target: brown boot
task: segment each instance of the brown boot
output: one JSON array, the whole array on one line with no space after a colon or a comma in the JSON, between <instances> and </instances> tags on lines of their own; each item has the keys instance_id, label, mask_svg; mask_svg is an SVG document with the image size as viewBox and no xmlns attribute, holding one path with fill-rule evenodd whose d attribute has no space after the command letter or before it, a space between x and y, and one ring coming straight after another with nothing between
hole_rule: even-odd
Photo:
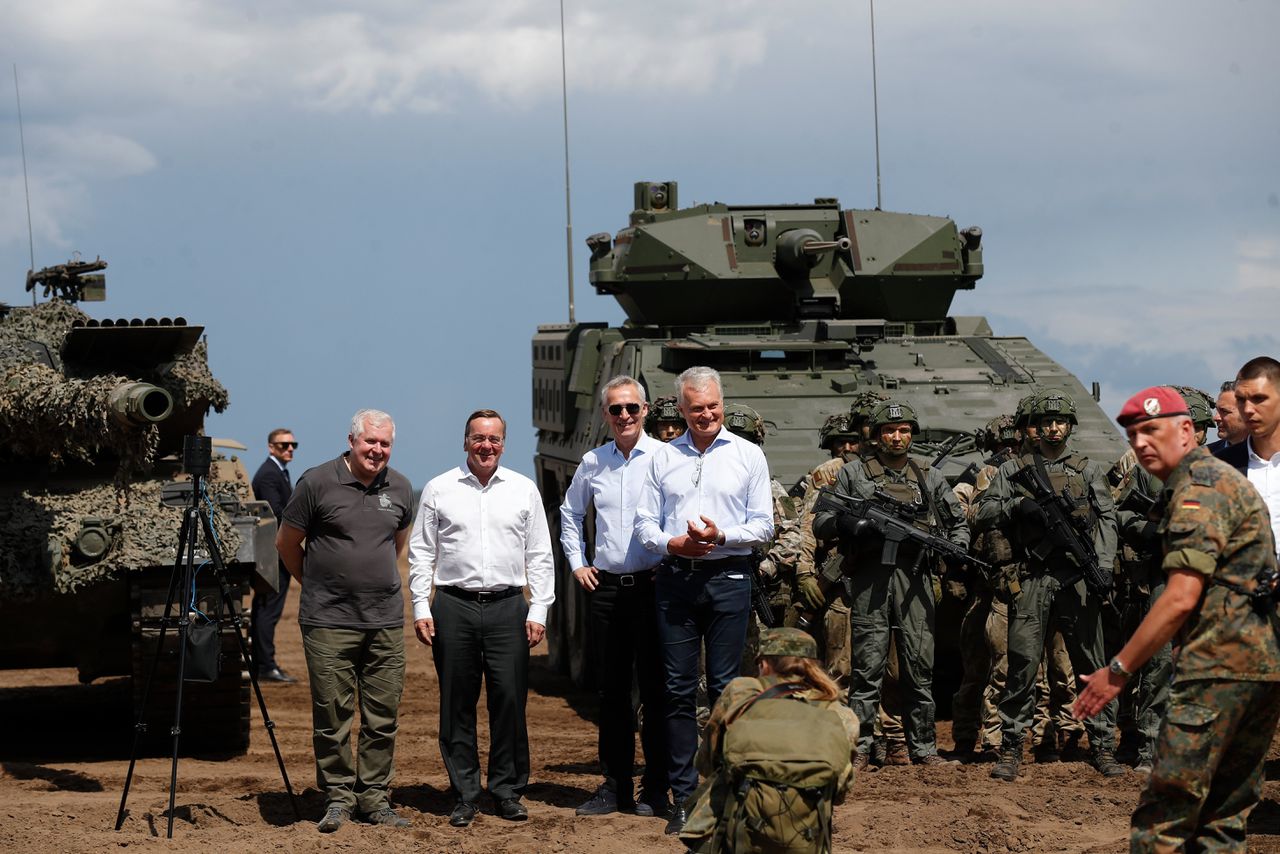
<instances>
[{"instance_id":1,"label":"brown boot","mask_svg":"<svg viewBox=\"0 0 1280 854\"><path fill-rule=\"evenodd\" d=\"M885 765L902 766L911 765L911 760L905 742L899 742L895 741L888 743L885 760Z\"/></svg>"},{"instance_id":2,"label":"brown boot","mask_svg":"<svg viewBox=\"0 0 1280 854\"><path fill-rule=\"evenodd\" d=\"M869 754L860 751L855 754L853 765L855 771L865 771L869 765Z\"/></svg>"}]
</instances>

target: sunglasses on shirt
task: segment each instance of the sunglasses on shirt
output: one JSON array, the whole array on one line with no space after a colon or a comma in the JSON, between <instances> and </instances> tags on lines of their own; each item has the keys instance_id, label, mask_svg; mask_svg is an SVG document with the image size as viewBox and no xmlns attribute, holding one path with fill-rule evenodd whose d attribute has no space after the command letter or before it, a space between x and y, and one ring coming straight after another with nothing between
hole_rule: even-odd
<instances>
[{"instance_id":1,"label":"sunglasses on shirt","mask_svg":"<svg viewBox=\"0 0 1280 854\"><path fill-rule=\"evenodd\" d=\"M635 416L641 411L641 404L632 402L632 403L610 405L607 410L610 415L614 417L620 416L624 410L630 415Z\"/></svg>"}]
</instances>

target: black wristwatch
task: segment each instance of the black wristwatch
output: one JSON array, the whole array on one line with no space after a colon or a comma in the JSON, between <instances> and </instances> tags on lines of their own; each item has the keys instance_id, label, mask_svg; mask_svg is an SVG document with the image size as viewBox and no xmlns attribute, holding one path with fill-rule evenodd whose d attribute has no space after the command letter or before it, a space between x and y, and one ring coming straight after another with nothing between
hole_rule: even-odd
<instances>
[{"instance_id":1,"label":"black wristwatch","mask_svg":"<svg viewBox=\"0 0 1280 854\"><path fill-rule=\"evenodd\" d=\"M1131 678L1133 674L1125 668L1123 664L1118 657L1114 657L1110 660L1109 669L1111 673L1118 675L1125 679Z\"/></svg>"}]
</instances>

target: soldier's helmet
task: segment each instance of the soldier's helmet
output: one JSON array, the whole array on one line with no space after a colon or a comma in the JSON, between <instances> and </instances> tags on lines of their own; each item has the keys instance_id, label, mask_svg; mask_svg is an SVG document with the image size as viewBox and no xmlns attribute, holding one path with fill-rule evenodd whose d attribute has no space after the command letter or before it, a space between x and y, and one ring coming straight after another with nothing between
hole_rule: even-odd
<instances>
[{"instance_id":1,"label":"soldier's helmet","mask_svg":"<svg viewBox=\"0 0 1280 854\"><path fill-rule=\"evenodd\" d=\"M1038 395L1036 392L1025 396L1019 400L1013 417L1015 428L1022 429L1027 425L1030 419L1032 407Z\"/></svg>"},{"instance_id":2,"label":"soldier's helmet","mask_svg":"<svg viewBox=\"0 0 1280 854\"><path fill-rule=\"evenodd\" d=\"M759 635L758 656L792 656L804 658L818 658L816 642L812 636L798 628L779 627L763 629Z\"/></svg>"},{"instance_id":3,"label":"soldier's helmet","mask_svg":"<svg viewBox=\"0 0 1280 854\"><path fill-rule=\"evenodd\" d=\"M851 421L851 427L856 433L865 424L875 407L887 399L883 394L873 391L859 393L852 401L849 414Z\"/></svg>"},{"instance_id":4,"label":"soldier's helmet","mask_svg":"<svg viewBox=\"0 0 1280 854\"><path fill-rule=\"evenodd\" d=\"M880 428L887 424L902 423L910 423L913 436L919 434L920 427L915 410L910 404L897 400L889 400L880 403L872 411L868 419L873 435L879 432Z\"/></svg>"},{"instance_id":5,"label":"soldier's helmet","mask_svg":"<svg viewBox=\"0 0 1280 854\"><path fill-rule=\"evenodd\" d=\"M1194 425L1198 429L1204 429L1213 426L1213 413L1216 406L1216 401L1210 398L1206 392L1189 386L1173 386L1179 393L1186 403Z\"/></svg>"},{"instance_id":6,"label":"soldier's helmet","mask_svg":"<svg viewBox=\"0 0 1280 854\"><path fill-rule=\"evenodd\" d=\"M765 436L765 425L763 420L754 409L743 404L732 403L725 406L724 426L733 433L757 445L763 445Z\"/></svg>"},{"instance_id":7,"label":"soldier's helmet","mask_svg":"<svg viewBox=\"0 0 1280 854\"><path fill-rule=\"evenodd\" d=\"M1005 444L1016 444L1019 439L1018 429L1015 424L1015 418L1006 414L998 416L987 423L984 428L982 435L983 449L987 451L995 451Z\"/></svg>"},{"instance_id":8,"label":"soldier's helmet","mask_svg":"<svg viewBox=\"0 0 1280 854\"><path fill-rule=\"evenodd\" d=\"M677 398L673 396L658 397L651 405L646 421L646 429L659 422L670 421L684 422L683 417L679 411Z\"/></svg>"},{"instance_id":9,"label":"soldier's helmet","mask_svg":"<svg viewBox=\"0 0 1280 854\"><path fill-rule=\"evenodd\" d=\"M854 428L851 416L845 413L839 413L828 416L820 429L820 436L819 449L828 450L831 444L848 441L860 442L862 438L859 432Z\"/></svg>"},{"instance_id":10,"label":"soldier's helmet","mask_svg":"<svg viewBox=\"0 0 1280 854\"><path fill-rule=\"evenodd\" d=\"M1037 421L1046 416L1063 416L1071 425L1077 425L1078 421L1075 404L1071 398L1063 392L1055 390L1050 390L1037 395L1031 405L1029 414L1031 418Z\"/></svg>"}]
</instances>

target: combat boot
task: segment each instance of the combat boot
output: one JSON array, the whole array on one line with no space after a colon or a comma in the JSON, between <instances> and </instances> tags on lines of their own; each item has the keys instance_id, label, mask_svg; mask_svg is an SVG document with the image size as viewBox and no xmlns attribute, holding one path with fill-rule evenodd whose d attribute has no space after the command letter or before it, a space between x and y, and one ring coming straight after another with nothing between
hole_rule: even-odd
<instances>
[{"instance_id":1,"label":"combat boot","mask_svg":"<svg viewBox=\"0 0 1280 854\"><path fill-rule=\"evenodd\" d=\"M911 765L911 759L905 742L894 741L889 743L886 751L884 764L898 766Z\"/></svg>"},{"instance_id":2,"label":"combat boot","mask_svg":"<svg viewBox=\"0 0 1280 854\"><path fill-rule=\"evenodd\" d=\"M1040 743L1035 746L1033 750L1034 759L1037 764L1055 763L1061 761L1061 757L1058 747L1058 739L1056 731L1050 731L1045 734Z\"/></svg>"},{"instance_id":3,"label":"combat boot","mask_svg":"<svg viewBox=\"0 0 1280 854\"><path fill-rule=\"evenodd\" d=\"M1061 761L1083 761L1088 757L1080 742L1084 733L1077 731L1065 733L1062 739L1060 754Z\"/></svg>"},{"instance_id":4,"label":"combat boot","mask_svg":"<svg viewBox=\"0 0 1280 854\"><path fill-rule=\"evenodd\" d=\"M853 765L854 771L864 771L868 768L869 762L869 755L859 750L855 755Z\"/></svg>"},{"instance_id":5,"label":"combat boot","mask_svg":"<svg viewBox=\"0 0 1280 854\"><path fill-rule=\"evenodd\" d=\"M1109 778L1121 776L1126 773L1126 767L1117 762L1112 751L1104 748L1094 749L1091 758L1091 762L1098 771L1105 777Z\"/></svg>"},{"instance_id":6,"label":"combat boot","mask_svg":"<svg viewBox=\"0 0 1280 854\"><path fill-rule=\"evenodd\" d=\"M1021 745L1002 747L999 760L990 772L992 778L1010 782L1014 781L1019 775L1021 760Z\"/></svg>"},{"instance_id":7,"label":"combat boot","mask_svg":"<svg viewBox=\"0 0 1280 854\"><path fill-rule=\"evenodd\" d=\"M888 764L887 754L888 750L887 739L882 735L876 735L873 741L872 749L870 757L870 762L878 767L882 767Z\"/></svg>"}]
</instances>

